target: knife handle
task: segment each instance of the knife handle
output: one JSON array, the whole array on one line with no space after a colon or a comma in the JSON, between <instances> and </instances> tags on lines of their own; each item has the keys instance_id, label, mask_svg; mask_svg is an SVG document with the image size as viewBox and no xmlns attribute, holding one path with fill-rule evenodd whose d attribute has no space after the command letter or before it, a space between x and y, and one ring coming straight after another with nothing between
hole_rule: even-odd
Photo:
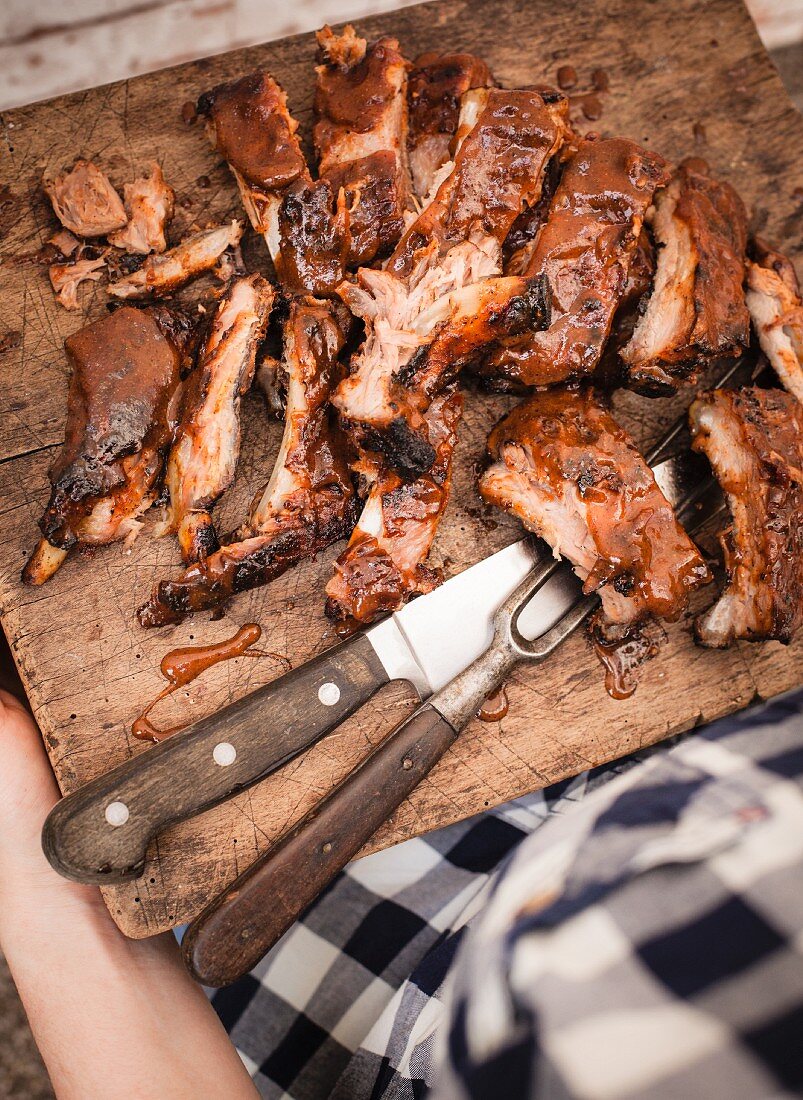
<instances>
[{"instance_id":1,"label":"knife handle","mask_svg":"<svg viewBox=\"0 0 803 1100\"><path fill-rule=\"evenodd\" d=\"M423 704L383 740L337 788L312 810L209 905L189 926L181 943L185 963L194 977L204 984L217 987L229 984L253 968L305 909L338 874L418 784L457 737L455 730L428 702Z\"/></svg>"},{"instance_id":2,"label":"knife handle","mask_svg":"<svg viewBox=\"0 0 803 1100\"><path fill-rule=\"evenodd\" d=\"M110 884L139 876L143 868L148 842L165 827L193 816L252 785L312 745L364 704L389 678L367 636L358 633L274 681L149 749L63 799L51 812L43 828L42 845L49 862L63 876L84 883Z\"/></svg>"}]
</instances>

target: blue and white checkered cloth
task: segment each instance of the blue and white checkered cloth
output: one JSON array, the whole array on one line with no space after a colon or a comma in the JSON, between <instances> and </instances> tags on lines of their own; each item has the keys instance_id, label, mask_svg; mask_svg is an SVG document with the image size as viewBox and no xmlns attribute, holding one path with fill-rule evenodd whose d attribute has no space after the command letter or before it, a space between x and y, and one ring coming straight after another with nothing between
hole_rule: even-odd
<instances>
[{"instance_id":1,"label":"blue and white checkered cloth","mask_svg":"<svg viewBox=\"0 0 803 1100\"><path fill-rule=\"evenodd\" d=\"M346 870L250 975L212 1000L263 1096L296 1100L393 1100L429 1096L433 1100L692 1098L734 1100L801 1095L803 1083L803 692L685 738L356 862Z\"/></svg>"}]
</instances>

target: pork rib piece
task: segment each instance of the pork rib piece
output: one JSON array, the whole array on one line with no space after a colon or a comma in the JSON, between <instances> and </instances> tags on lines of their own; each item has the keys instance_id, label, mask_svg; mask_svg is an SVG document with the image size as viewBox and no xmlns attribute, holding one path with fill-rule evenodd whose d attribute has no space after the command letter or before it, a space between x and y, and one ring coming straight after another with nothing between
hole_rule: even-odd
<instances>
[{"instance_id":1,"label":"pork rib piece","mask_svg":"<svg viewBox=\"0 0 803 1100\"><path fill-rule=\"evenodd\" d=\"M245 210L254 229L264 235L272 258L276 261L279 253L278 211L287 189L298 180L309 180L309 175L296 132L299 124L289 115L286 94L272 77L264 72L255 72L231 83L221 84L202 95L197 102L198 113L207 119L207 132L214 147L227 162L237 182Z\"/></svg>"},{"instance_id":2,"label":"pork rib piece","mask_svg":"<svg viewBox=\"0 0 803 1100\"><path fill-rule=\"evenodd\" d=\"M440 54L431 52L423 54L416 59L409 77L408 90L409 123L408 138L409 163L414 193L422 200L428 195L439 169L450 160L458 126L461 97L470 90L495 86L493 76L484 61L470 54Z\"/></svg>"},{"instance_id":3,"label":"pork rib piece","mask_svg":"<svg viewBox=\"0 0 803 1100\"><path fill-rule=\"evenodd\" d=\"M44 177L43 184L57 216L66 229L82 237L98 237L120 229L126 225L127 217L122 201L105 174L90 161L79 159L69 171L62 172L53 178Z\"/></svg>"},{"instance_id":4,"label":"pork rib piece","mask_svg":"<svg viewBox=\"0 0 803 1100\"><path fill-rule=\"evenodd\" d=\"M803 410L794 397L782 391L750 388L739 391L714 390L698 397L689 409L694 448L707 456L726 495L733 523L720 535L727 573L727 587L713 607L695 621L696 638L704 646L722 648L739 639L757 640L773 638L788 644L803 622Z\"/></svg>"},{"instance_id":5,"label":"pork rib piece","mask_svg":"<svg viewBox=\"0 0 803 1100\"><path fill-rule=\"evenodd\" d=\"M234 247L239 243L242 233L242 226L235 220L228 225L218 226L198 232L164 253L148 255L140 268L109 285L108 293L120 300L167 296L200 275L213 269L227 250Z\"/></svg>"},{"instance_id":6,"label":"pork rib piece","mask_svg":"<svg viewBox=\"0 0 803 1100\"><path fill-rule=\"evenodd\" d=\"M369 44L348 25L339 36L326 27L317 34L319 47L313 137L320 168L318 181L300 180L289 189L279 211L279 225L282 280L289 289L330 296L349 270L389 254L404 229L404 213L410 199L406 144L407 124L407 65L395 39L383 38Z\"/></svg>"},{"instance_id":7,"label":"pork rib piece","mask_svg":"<svg viewBox=\"0 0 803 1100\"><path fill-rule=\"evenodd\" d=\"M336 303L308 298L291 301L284 334L284 368L287 374L287 398L284 436L271 478L263 492L255 499L249 519L225 545L186 571L179 580L158 583L150 601L137 612L143 626L157 626L196 611L219 606L234 594L266 584L289 568L349 534L356 518L356 501L347 461L345 441L329 406L329 394L340 373L338 358L343 346L347 321Z\"/></svg>"},{"instance_id":8,"label":"pork rib piece","mask_svg":"<svg viewBox=\"0 0 803 1100\"><path fill-rule=\"evenodd\" d=\"M333 576L327 585L326 614L333 619L362 625L371 621L380 613L396 610L413 596L428 592L441 583L441 573L424 565L448 501L451 480L452 456L457 437L457 425L462 412L462 394L453 390L436 397L426 415L429 437L436 449L436 458L429 472L410 482L389 469L366 470L372 483L368 498L347 547L335 563Z\"/></svg>"},{"instance_id":9,"label":"pork rib piece","mask_svg":"<svg viewBox=\"0 0 803 1100\"><path fill-rule=\"evenodd\" d=\"M524 272L526 276L542 275L548 279L551 293L551 321L547 329L530 333L503 346L491 356L488 369L527 385L545 385L588 374L595 369L610 331L613 316L626 285L630 262L656 189L669 179L664 160L625 139L583 141L567 164Z\"/></svg>"},{"instance_id":10,"label":"pork rib piece","mask_svg":"<svg viewBox=\"0 0 803 1100\"><path fill-rule=\"evenodd\" d=\"M233 279L218 305L194 368L185 384L180 422L166 466L166 479L170 500L165 520L157 534L176 532L184 561L191 564L218 549L219 543L210 513L212 506L233 482L240 450L240 401L253 382L257 351L265 336L274 295L271 286L258 274Z\"/></svg>"},{"instance_id":11,"label":"pork rib piece","mask_svg":"<svg viewBox=\"0 0 803 1100\"><path fill-rule=\"evenodd\" d=\"M343 284L339 291L351 310L366 321L366 338L360 353L353 359L350 376L338 387L333 400L356 442L363 450L381 454L389 465L411 479L426 471L435 460L435 450L428 439L424 414L429 399L398 380L416 349L430 339L442 313L437 301L485 277L501 274L501 245L524 204L538 201L546 164L565 139L566 100L549 106L537 92L490 89L468 93L463 100L456 158L431 200L404 235L383 271L361 269L354 283Z\"/></svg>"},{"instance_id":12,"label":"pork rib piece","mask_svg":"<svg viewBox=\"0 0 803 1100\"><path fill-rule=\"evenodd\" d=\"M154 162L149 176L140 178L124 185L124 198L128 221L127 226L107 236L109 243L125 251L145 255L151 252L162 253L166 247L165 228L174 211L175 193L165 179L160 166Z\"/></svg>"},{"instance_id":13,"label":"pork rib piece","mask_svg":"<svg viewBox=\"0 0 803 1100\"><path fill-rule=\"evenodd\" d=\"M473 349L464 344L463 355L485 360L479 367L480 375L527 386L542 386L589 374L596 368L611 328L613 316L626 288L629 268L655 189L669 179L662 159L623 139L583 141L565 168L549 207L548 218L535 239L524 269L524 277L545 279L548 290L548 324L524 326L514 331L486 343L484 327L479 321L471 329L478 339ZM431 381L440 351L437 336L429 348L422 348L415 357L420 372ZM418 377L407 371L404 382L417 390ZM500 302L489 299L487 307L496 317Z\"/></svg>"},{"instance_id":14,"label":"pork rib piece","mask_svg":"<svg viewBox=\"0 0 803 1100\"><path fill-rule=\"evenodd\" d=\"M748 262L746 302L761 347L785 388L803 404L803 305L795 269L787 257L759 242L755 242L754 262Z\"/></svg>"},{"instance_id":15,"label":"pork rib piece","mask_svg":"<svg viewBox=\"0 0 803 1100\"><path fill-rule=\"evenodd\" d=\"M654 287L645 309L621 355L628 372L628 386L650 395L673 392L684 382L693 382L700 369L718 360L736 357L749 342L749 318L742 287L745 266L746 214L742 201L731 186L681 166L669 186L658 193L650 221L658 249Z\"/></svg>"},{"instance_id":16,"label":"pork rib piece","mask_svg":"<svg viewBox=\"0 0 803 1100\"><path fill-rule=\"evenodd\" d=\"M513 514L551 546L556 557L568 557L588 594L598 590L607 622L629 625L648 615L674 620L685 610L691 592L711 579L702 557L679 523L642 456L592 391L576 392L557 390L541 393L516 408L491 431L488 447L493 461L478 483L483 499Z\"/></svg>"},{"instance_id":17,"label":"pork rib piece","mask_svg":"<svg viewBox=\"0 0 803 1100\"><path fill-rule=\"evenodd\" d=\"M189 322L178 313L159 306L147 311L125 306L67 338L64 345L72 370L69 390L64 447L49 471L53 491L40 525L43 536L22 572L25 584L41 585L57 570L75 544L95 546L135 536L139 529L138 519L153 503L165 452L175 426L176 399L180 378L193 339Z\"/></svg>"}]
</instances>

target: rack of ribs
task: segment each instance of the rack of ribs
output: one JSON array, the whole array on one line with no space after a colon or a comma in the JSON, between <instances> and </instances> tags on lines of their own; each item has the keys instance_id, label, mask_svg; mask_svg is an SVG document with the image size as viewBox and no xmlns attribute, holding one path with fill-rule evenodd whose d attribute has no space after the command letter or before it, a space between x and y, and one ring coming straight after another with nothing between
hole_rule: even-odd
<instances>
[{"instance_id":1,"label":"rack of ribs","mask_svg":"<svg viewBox=\"0 0 803 1100\"><path fill-rule=\"evenodd\" d=\"M726 588L714 606L695 621L696 638L702 645L721 648L738 639L758 640L772 638L788 644L803 622L803 409L794 397L782 391L750 388L739 391L714 390L698 397L689 409L694 448L706 455L725 494L733 522L720 536L727 575Z\"/></svg>"},{"instance_id":2,"label":"rack of ribs","mask_svg":"<svg viewBox=\"0 0 803 1100\"><path fill-rule=\"evenodd\" d=\"M484 500L518 517L526 528L548 542L556 556L570 559L586 593L599 592L605 621L622 627L651 616L674 621L685 611L691 592L710 580L710 574L699 552L679 523L641 454L592 391L550 390L535 396L514 409L491 431L488 447L492 462L479 480L479 490Z\"/></svg>"},{"instance_id":3,"label":"rack of ribs","mask_svg":"<svg viewBox=\"0 0 803 1100\"><path fill-rule=\"evenodd\" d=\"M274 469L266 488L255 499L248 521L214 552L186 570L178 580L159 582L149 602L139 609L138 615L142 626L158 626L199 610L218 607L234 594L263 585L351 532L356 516L356 500L347 461L347 446L329 405L329 392L341 373L339 359L348 325L339 303L308 298L291 299L284 327L283 368L286 374L286 410L284 434Z\"/></svg>"},{"instance_id":4,"label":"rack of ribs","mask_svg":"<svg viewBox=\"0 0 803 1100\"><path fill-rule=\"evenodd\" d=\"M361 268L354 282L343 283L338 291L352 312L366 321L366 337L348 376L336 390L333 401L357 445L364 451L381 455L387 464L410 479L425 473L435 460L435 449L428 439L424 414L430 398L404 383L405 370L417 347L431 340L434 327L448 324L436 302L480 280L501 274L501 245L522 208L539 200L546 166L566 136L566 100L548 104L538 92L490 89L470 92L463 97L455 158L427 205L405 233L382 271Z\"/></svg>"},{"instance_id":5,"label":"rack of ribs","mask_svg":"<svg viewBox=\"0 0 803 1100\"><path fill-rule=\"evenodd\" d=\"M629 386L648 395L671 393L687 382L694 382L700 370L720 360L737 357L749 342L749 318L742 285L745 271L746 213L742 201L731 186L681 165L669 186L659 192L649 219L658 250L653 290L628 342L621 352Z\"/></svg>"},{"instance_id":6,"label":"rack of ribs","mask_svg":"<svg viewBox=\"0 0 803 1100\"><path fill-rule=\"evenodd\" d=\"M453 452L457 439L457 427L462 411L462 395L454 388L434 399L426 414L428 432L437 456L429 471L413 480L406 480L393 470L383 466L373 467L367 458L358 468L369 480L371 487L358 522L344 551L335 562L333 575L326 587L326 613L332 619L351 625L364 625L382 613L396 610L413 596L429 592L441 582L440 572L424 565L449 498Z\"/></svg>"},{"instance_id":7,"label":"rack of ribs","mask_svg":"<svg viewBox=\"0 0 803 1100\"><path fill-rule=\"evenodd\" d=\"M166 451L175 425L180 377L189 360L194 335L189 322L178 311L160 307L141 309L125 306L65 339L65 350L72 369L69 389L64 446L49 471L52 488L50 500L40 523L43 535L23 571L23 582L37 586L53 575L75 545L98 546L137 536L140 518L155 500Z\"/></svg>"},{"instance_id":8,"label":"rack of ribs","mask_svg":"<svg viewBox=\"0 0 803 1100\"><path fill-rule=\"evenodd\" d=\"M803 305L795 269L787 257L756 240L753 250L753 260L747 264L746 304L761 347L785 388L803 403Z\"/></svg>"},{"instance_id":9,"label":"rack of ribs","mask_svg":"<svg viewBox=\"0 0 803 1100\"><path fill-rule=\"evenodd\" d=\"M464 94L472 90L496 86L495 82L485 62L470 54L441 54L430 52L418 56L409 75L408 92L409 126L407 139L411 180L414 194L423 201L430 192L439 171L451 158L458 127L461 99Z\"/></svg>"},{"instance_id":10,"label":"rack of ribs","mask_svg":"<svg viewBox=\"0 0 803 1100\"><path fill-rule=\"evenodd\" d=\"M240 400L251 387L255 371L257 350L264 339L274 298L273 288L258 274L233 279L218 304L194 368L184 385L181 418L166 465L166 484L170 495L165 520L157 534L176 532L184 561L189 564L207 556L219 547L218 540L210 513L212 506L233 482L240 449Z\"/></svg>"}]
</instances>

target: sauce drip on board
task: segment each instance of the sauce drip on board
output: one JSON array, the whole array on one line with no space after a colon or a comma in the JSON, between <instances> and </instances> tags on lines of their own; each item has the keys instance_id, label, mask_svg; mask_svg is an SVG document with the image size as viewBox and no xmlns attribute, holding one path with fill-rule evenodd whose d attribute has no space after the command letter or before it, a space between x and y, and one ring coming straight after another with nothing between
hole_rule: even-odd
<instances>
[{"instance_id":1,"label":"sauce drip on board","mask_svg":"<svg viewBox=\"0 0 803 1100\"><path fill-rule=\"evenodd\" d=\"M150 720L149 715L158 702L193 681L208 669L221 662L242 656L255 657L268 656L280 661L288 660L276 654L251 648L261 637L261 628L256 624L250 623L243 626L230 638L212 644L181 647L171 650L162 659L159 670L168 684L144 709L132 724L131 733L139 739L158 742L185 727L188 722L165 729L156 728Z\"/></svg>"},{"instance_id":2,"label":"sauce drip on board","mask_svg":"<svg viewBox=\"0 0 803 1100\"><path fill-rule=\"evenodd\" d=\"M482 721L489 722L501 721L507 715L509 707L509 703L504 683L499 689L487 696L477 713L477 717Z\"/></svg>"},{"instance_id":3,"label":"sauce drip on board","mask_svg":"<svg viewBox=\"0 0 803 1100\"><path fill-rule=\"evenodd\" d=\"M590 623L589 634L596 655L605 669L605 688L612 699L623 700L632 696L639 684L645 663L656 656L669 637L662 626L654 619L627 628L619 634L607 632L605 626L595 618Z\"/></svg>"}]
</instances>

